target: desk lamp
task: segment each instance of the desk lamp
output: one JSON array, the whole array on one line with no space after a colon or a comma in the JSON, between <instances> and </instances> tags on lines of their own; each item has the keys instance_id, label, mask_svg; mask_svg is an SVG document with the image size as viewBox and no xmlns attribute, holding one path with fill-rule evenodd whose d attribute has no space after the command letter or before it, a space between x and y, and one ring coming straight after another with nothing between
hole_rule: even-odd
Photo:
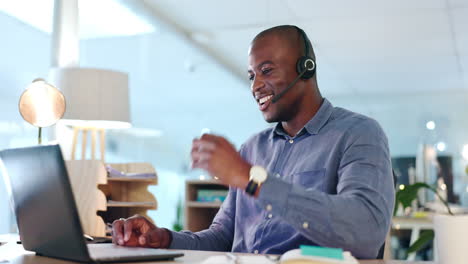
<instances>
[{"instance_id":1,"label":"desk lamp","mask_svg":"<svg viewBox=\"0 0 468 264\"><path fill-rule=\"evenodd\" d=\"M20 113L23 119L34 126L38 127L38 144L42 144L42 128L54 125L64 114L66 108L64 95L56 88L42 79L39 78L34 80L26 89L20 97L19 108Z\"/></svg>"},{"instance_id":2,"label":"desk lamp","mask_svg":"<svg viewBox=\"0 0 468 264\"><path fill-rule=\"evenodd\" d=\"M104 163L105 143L105 129L119 129L131 127L130 120L128 92L128 74L109 70L91 68L71 67L65 68L53 68L50 70L49 77L52 82L59 87L67 99L67 111L64 116L60 121L60 123L73 128L73 140L71 154L71 159L74 160L76 151L79 133L82 133L82 144L81 159L86 159L87 142L88 132L91 132L91 159L96 159L96 146L97 134L99 131L100 137L100 145L101 159Z\"/></svg>"}]
</instances>

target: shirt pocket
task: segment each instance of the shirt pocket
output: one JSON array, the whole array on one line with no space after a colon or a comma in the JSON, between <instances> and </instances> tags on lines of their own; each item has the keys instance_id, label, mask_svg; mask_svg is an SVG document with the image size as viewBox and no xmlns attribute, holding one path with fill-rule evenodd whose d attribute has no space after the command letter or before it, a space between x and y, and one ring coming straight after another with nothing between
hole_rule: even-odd
<instances>
[{"instance_id":1,"label":"shirt pocket","mask_svg":"<svg viewBox=\"0 0 468 264\"><path fill-rule=\"evenodd\" d=\"M324 191L325 187L325 168L322 168L322 169L306 171L293 174L293 183L301 186L307 189Z\"/></svg>"}]
</instances>

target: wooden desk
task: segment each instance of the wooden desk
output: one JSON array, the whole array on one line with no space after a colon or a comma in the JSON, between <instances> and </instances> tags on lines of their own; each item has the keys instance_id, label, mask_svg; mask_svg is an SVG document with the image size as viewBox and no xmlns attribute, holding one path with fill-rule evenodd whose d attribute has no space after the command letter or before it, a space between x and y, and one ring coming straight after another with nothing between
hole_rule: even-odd
<instances>
[{"instance_id":1,"label":"wooden desk","mask_svg":"<svg viewBox=\"0 0 468 264\"><path fill-rule=\"evenodd\" d=\"M0 246L0 263L19 264L69 264L74 262L60 260L46 257L36 256L33 252L25 251L21 245L17 245L15 241L10 241L5 245ZM178 258L173 261L165 261L151 262L157 264L184 263L192 263L196 264L201 262L210 256L225 254L222 252L202 251L180 250L176 251L182 251L185 255L184 257ZM359 262L362 264L436 264L433 262L414 262L385 260L364 260ZM137 262L140 263L151 263L149 262Z\"/></svg>"},{"instance_id":2,"label":"wooden desk","mask_svg":"<svg viewBox=\"0 0 468 264\"><path fill-rule=\"evenodd\" d=\"M433 225L432 216L430 215L426 217L393 217L392 222L392 228L396 230L407 229L411 230L410 246L419 238L421 230L425 229L426 230L433 230ZM407 260L414 260L416 256L416 252L412 252L414 253L409 254ZM437 250L434 250L434 259L437 259ZM433 244L433 248L435 249L437 245Z\"/></svg>"}]
</instances>

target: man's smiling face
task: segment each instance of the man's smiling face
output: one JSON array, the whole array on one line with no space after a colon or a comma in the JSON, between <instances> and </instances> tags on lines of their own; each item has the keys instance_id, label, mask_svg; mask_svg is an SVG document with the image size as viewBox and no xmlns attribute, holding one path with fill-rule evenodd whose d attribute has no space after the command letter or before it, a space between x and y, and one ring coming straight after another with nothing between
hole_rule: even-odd
<instances>
[{"instance_id":1,"label":"man's smiling face","mask_svg":"<svg viewBox=\"0 0 468 264\"><path fill-rule=\"evenodd\" d=\"M272 103L272 98L277 95L287 87L297 75L296 68L296 62L299 56L298 49L293 47L293 41L288 41L281 37L274 34L271 34L261 37L253 42L249 50L249 61L248 72L251 83L251 90L255 99L259 106L259 108L267 122L276 122L287 121L292 118L296 111L295 103L297 103L300 93L300 89L292 89L282 97L277 103Z\"/></svg>"}]
</instances>

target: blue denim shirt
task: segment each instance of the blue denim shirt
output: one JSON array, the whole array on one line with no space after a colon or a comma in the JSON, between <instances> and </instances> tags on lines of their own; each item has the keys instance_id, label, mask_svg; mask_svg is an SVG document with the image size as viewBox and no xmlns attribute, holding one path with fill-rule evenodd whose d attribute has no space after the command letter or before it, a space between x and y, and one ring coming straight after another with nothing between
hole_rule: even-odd
<instances>
[{"instance_id":1,"label":"blue denim shirt","mask_svg":"<svg viewBox=\"0 0 468 264\"><path fill-rule=\"evenodd\" d=\"M262 186L258 198L251 197L242 190L231 188L227 197L209 229L194 233L186 231L172 233L173 239L170 248L280 254L304 244L343 248L359 258L375 258L386 237L390 224L394 202L394 191L391 164L387 139L379 124L372 119L332 105L325 98L318 112L295 137L290 137L284 131L280 123L253 136L240 149L241 156L250 163L264 167L268 172L268 177Z\"/></svg>"}]
</instances>

